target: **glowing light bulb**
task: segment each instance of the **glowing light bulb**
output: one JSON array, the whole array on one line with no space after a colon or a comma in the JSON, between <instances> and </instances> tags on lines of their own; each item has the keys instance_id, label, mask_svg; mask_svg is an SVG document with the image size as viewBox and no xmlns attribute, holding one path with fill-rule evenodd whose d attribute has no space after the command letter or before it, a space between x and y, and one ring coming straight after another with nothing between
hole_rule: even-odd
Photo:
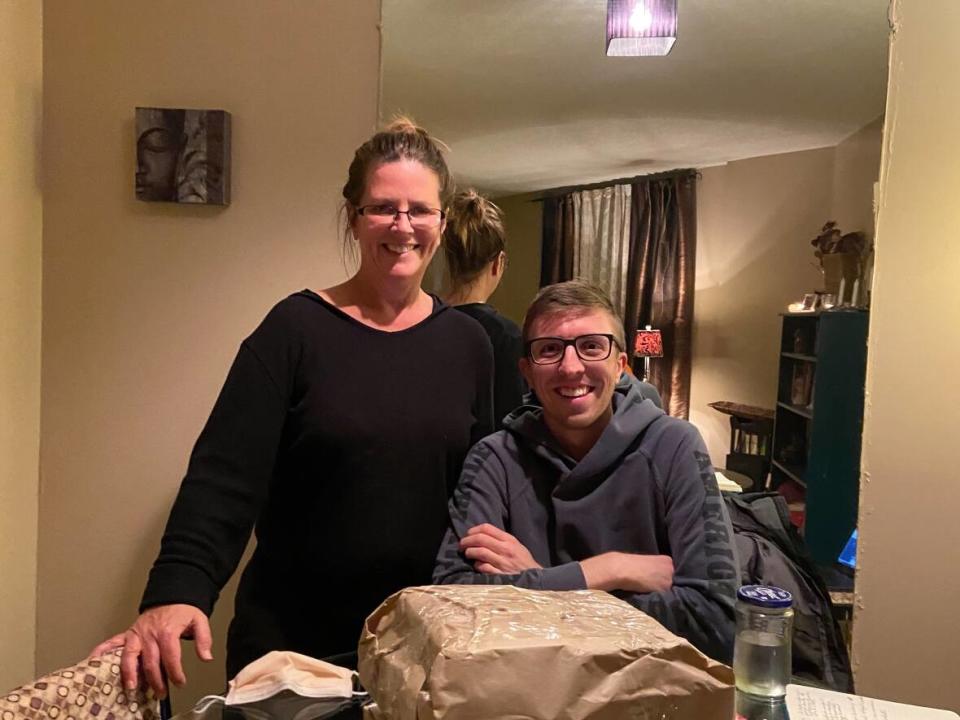
<instances>
[{"instance_id":1,"label":"glowing light bulb","mask_svg":"<svg viewBox=\"0 0 960 720\"><path fill-rule=\"evenodd\" d=\"M641 1L634 8L629 19L629 25L634 32L642 34L648 30L652 24L653 18L650 12Z\"/></svg>"}]
</instances>

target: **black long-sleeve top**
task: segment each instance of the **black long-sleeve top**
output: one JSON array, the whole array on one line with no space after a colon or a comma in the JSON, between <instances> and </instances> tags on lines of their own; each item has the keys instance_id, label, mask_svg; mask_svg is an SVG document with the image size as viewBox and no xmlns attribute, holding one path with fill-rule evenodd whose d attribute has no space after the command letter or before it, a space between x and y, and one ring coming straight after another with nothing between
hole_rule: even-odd
<instances>
[{"instance_id":1,"label":"black long-sleeve top","mask_svg":"<svg viewBox=\"0 0 960 720\"><path fill-rule=\"evenodd\" d=\"M522 398L527 389L526 384L519 370L519 361L523 354L523 344L521 330L513 321L500 314L491 306L485 303L469 303L453 306L458 310L477 320L483 327L490 339L494 355L494 419L498 428L507 415L522 404Z\"/></svg>"},{"instance_id":2,"label":"black long-sleeve top","mask_svg":"<svg viewBox=\"0 0 960 720\"><path fill-rule=\"evenodd\" d=\"M169 603L190 603L209 615L221 589L236 567L254 526L258 545L241 578L227 644L227 677L270 650L289 649L320 658L355 650L364 618L388 595L406 586L429 583L434 559L447 523L447 503L469 447L492 430L492 354L489 341L479 325L436 301L431 317L399 333L381 331L360 323L308 290L282 300L241 346L218 399L194 449L142 599L141 609Z\"/></svg>"}]
</instances>

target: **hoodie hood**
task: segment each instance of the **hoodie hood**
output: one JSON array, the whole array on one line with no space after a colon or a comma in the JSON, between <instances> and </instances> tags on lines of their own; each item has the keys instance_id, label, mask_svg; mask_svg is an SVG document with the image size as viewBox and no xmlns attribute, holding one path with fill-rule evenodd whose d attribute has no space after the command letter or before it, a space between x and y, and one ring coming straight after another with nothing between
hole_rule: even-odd
<instances>
[{"instance_id":1,"label":"hoodie hood","mask_svg":"<svg viewBox=\"0 0 960 720\"><path fill-rule=\"evenodd\" d=\"M614 412L611 420L596 443L579 462L572 459L562 450L544 422L542 408L532 392L524 399L530 403L517 408L504 419L504 428L537 455L549 461L564 473L560 480L574 482L579 478L585 479L604 474L610 467L618 463L621 457L635 447L637 438L642 435L649 425L665 415L650 399L644 399L639 390L628 377L622 377L616 386L612 398Z\"/></svg>"}]
</instances>

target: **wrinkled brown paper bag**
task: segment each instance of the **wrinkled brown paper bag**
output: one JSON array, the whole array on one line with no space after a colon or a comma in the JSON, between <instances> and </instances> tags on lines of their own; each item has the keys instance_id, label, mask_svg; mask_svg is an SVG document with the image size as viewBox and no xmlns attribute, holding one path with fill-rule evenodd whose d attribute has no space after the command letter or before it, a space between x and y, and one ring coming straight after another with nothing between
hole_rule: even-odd
<instances>
[{"instance_id":1,"label":"wrinkled brown paper bag","mask_svg":"<svg viewBox=\"0 0 960 720\"><path fill-rule=\"evenodd\" d=\"M359 678L378 706L368 716L383 720L492 720L499 718L542 720L730 720L734 714L734 680L731 668L714 661L637 609L603 591L544 592L505 586L460 586L411 587L388 598L366 621L359 647Z\"/></svg>"}]
</instances>

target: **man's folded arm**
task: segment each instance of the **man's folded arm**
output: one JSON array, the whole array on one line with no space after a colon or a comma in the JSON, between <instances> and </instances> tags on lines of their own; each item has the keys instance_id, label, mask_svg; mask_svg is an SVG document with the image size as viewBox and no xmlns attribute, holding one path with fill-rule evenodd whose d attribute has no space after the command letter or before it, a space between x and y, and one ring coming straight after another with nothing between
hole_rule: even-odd
<instances>
[{"instance_id":1,"label":"man's folded arm","mask_svg":"<svg viewBox=\"0 0 960 720\"><path fill-rule=\"evenodd\" d=\"M476 570L474 563L466 557L460 546L461 541L471 528L488 523L502 530L508 531L509 512L506 476L502 463L487 442L481 441L471 450L465 461L459 482L449 505L450 522L437 556L432 581L437 584L507 584L535 590L559 590L586 589L586 583L578 562L572 562L553 567L533 568L516 573L484 573Z\"/></svg>"}]
</instances>

